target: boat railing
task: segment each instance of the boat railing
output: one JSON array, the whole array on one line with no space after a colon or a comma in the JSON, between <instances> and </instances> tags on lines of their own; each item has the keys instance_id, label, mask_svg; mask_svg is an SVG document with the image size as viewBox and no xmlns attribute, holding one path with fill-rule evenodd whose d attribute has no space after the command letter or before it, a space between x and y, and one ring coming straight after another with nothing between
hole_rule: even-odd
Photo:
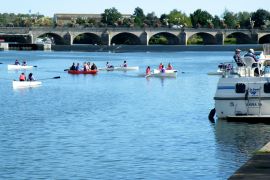
<instances>
[{"instance_id":1,"label":"boat railing","mask_svg":"<svg viewBox=\"0 0 270 180\"><path fill-rule=\"evenodd\" d=\"M228 62L222 63L219 65L219 69L222 73L222 76L225 77L229 77L237 75L237 76L244 77L251 77L258 76L256 77L263 75L263 71L265 66L263 64L265 63L260 62L260 63L255 61L253 58L249 57L244 57L243 60L244 65L242 66L234 62ZM270 65L270 60L269 63Z\"/></svg>"}]
</instances>

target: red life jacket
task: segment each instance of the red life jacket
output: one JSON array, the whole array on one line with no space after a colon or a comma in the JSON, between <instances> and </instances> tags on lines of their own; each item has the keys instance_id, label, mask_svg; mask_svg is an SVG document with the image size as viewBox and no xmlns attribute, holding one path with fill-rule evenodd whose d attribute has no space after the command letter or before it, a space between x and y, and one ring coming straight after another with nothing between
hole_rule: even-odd
<instances>
[{"instance_id":1,"label":"red life jacket","mask_svg":"<svg viewBox=\"0 0 270 180\"><path fill-rule=\"evenodd\" d=\"M25 81L25 77L26 79L25 75L22 75L22 73L19 78L20 81Z\"/></svg>"},{"instance_id":2,"label":"red life jacket","mask_svg":"<svg viewBox=\"0 0 270 180\"><path fill-rule=\"evenodd\" d=\"M172 70L173 69L171 65L170 64L167 68L167 70Z\"/></svg>"}]
</instances>

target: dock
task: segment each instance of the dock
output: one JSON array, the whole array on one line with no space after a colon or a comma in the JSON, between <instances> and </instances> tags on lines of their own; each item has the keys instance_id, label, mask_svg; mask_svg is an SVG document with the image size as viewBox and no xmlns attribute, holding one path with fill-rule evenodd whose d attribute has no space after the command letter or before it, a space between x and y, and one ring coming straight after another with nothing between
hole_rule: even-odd
<instances>
[{"instance_id":1,"label":"dock","mask_svg":"<svg viewBox=\"0 0 270 180\"><path fill-rule=\"evenodd\" d=\"M229 179L229 180L252 179L269 180L270 178L270 142L265 145L265 146L255 153L251 159L250 159L232 175Z\"/></svg>"}]
</instances>

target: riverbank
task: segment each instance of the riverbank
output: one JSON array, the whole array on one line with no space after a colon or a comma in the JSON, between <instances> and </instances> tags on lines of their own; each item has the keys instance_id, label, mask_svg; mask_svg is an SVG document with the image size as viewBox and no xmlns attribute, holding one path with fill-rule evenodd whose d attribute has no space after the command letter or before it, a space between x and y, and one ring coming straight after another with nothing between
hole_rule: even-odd
<instances>
[{"instance_id":1,"label":"riverbank","mask_svg":"<svg viewBox=\"0 0 270 180\"><path fill-rule=\"evenodd\" d=\"M190 45L186 46L182 45L151 45L147 46L143 45L118 45L110 46L88 45L52 45L52 50L57 51L75 51L94 52L113 52L117 53L130 52L168 52L189 51L233 51L237 48L241 49L242 51L246 51L251 48L255 50L261 50L263 49L262 44L239 44L235 45Z\"/></svg>"}]
</instances>

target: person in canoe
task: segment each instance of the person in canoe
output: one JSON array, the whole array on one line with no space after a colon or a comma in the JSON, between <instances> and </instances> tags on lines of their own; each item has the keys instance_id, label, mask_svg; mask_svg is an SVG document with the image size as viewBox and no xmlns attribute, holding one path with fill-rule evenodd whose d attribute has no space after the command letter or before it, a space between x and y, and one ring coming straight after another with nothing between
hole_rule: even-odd
<instances>
[{"instance_id":1,"label":"person in canoe","mask_svg":"<svg viewBox=\"0 0 270 180\"><path fill-rule=\"evenodd\" d=\"M14 65L20 65L19 61L16 59Z\"/></svg>"},{"instance_id":2,"label":"person in canoe","mask_svg":"<svg viewBox=\"0 0 270 180\"><path fill-rule=\"evenodd\" d=\"M80 70L80 66L78 62L75 68L76 71L79 71Z\"/></svg>"},{"instance_id":3,"label":"person in canoe","mask_svg":"<svg viewBox=\"0 0 270 180\"><path fill-rule=\"evenodd\" d=\"M73 61L72 67L71 65L70 70L76 70L75 63Z\"/></svg>"},{"instance_id":4,"label":"person in canoe","mask_svg":"<svg viewBox=\"0 0 270 180\"><path fill-rule=\"evenodd\" d=\"M149 65L146 69L146 75L150 75L151 74L151 70Z\"/></svg>"},{"instance_id":5,"label":"person in canoe","mask_svg":"<svg viewBox=\"0 0 270 180\"><path fill-rule=\"evenodd\" d=\"M33 78L33 73L29 73L27 81L35 81L34 76Z\"/></svg>"},{"instance_id":6,"label":"person in canoe","mask_svg":"<svg viewBox=\"0 0 270 180\"><path fill-rule=\"evenodd\" d=\"M91 63L89 62L87 62L87 69L90 70L91 68Z\"/></svg>"},{"instance_id":7,"label":"person in canoe","mask_svg":"<svg viewBox=\"0 0 270 180\"><path fill-rule=\"evenodd\" d=\"M161 73L165 73L165 70L164 65L162 65L160 71Z\"/></svg>"},{"instance_id":8,"label":"person in canoe","mask_svg":"<svg viewBox=\"0 0 270 180\"><path fill-rule=\"evenodd\" d=\"M86 62L84 62L83 67L83 71L88 71L89 70Z\"/></svg>"},{"instance_id":9,"label":"person in canoe","mask_svg":"<svg viewBox=\"0 0 270 180\"><path fill-rule=\"evenodd\" d=\"M94 62L91 67L91 70L97 70L97 67Z\"/></svg>"},{"instance_id":10,"label":"person in canoe","mask_svg":"<svg viewBox=\"0 0 270 180\"><path fill-rule=\"evenodd\" d=\"M163 64L161 62L158 69L161 70L163 66Z\"/></svg>"},{"instance_id":11,"label":"person in canoe","mask_svg":"<svg viewBox=\"0 0 270 180\"><path fill-rule=\"evenodd\" d=\"M27 64L25 60L22 62L22 66L27 66Z\"/></svg>"},{"instance_id":12,"label":"person in canoe","mask_svg":"<svg viewBox=\"0 0 270 180\"><path fill-rule=\"evenodd\" d=\"M123 67L127 67L127 61L125 59L124 62L122 66Z\"/></svg>"},{"instance_id":13,"label":"person in canoe","mask_svg":"<svg viewBox=\"0 0 270 180\"><path fill-rule=\"evenodd\" d=\"M168 62L167 70L172 70L173 68L171 64L169 63Z\"/></svg>"},{"instance_id":14,"label":"person in canoe","mask_svg":"<svg viewBox=\"0 0 270 180\"><path fill-rule=\"evenodd\" d=\"M21 73L19 77L19 81L26 81L26 77L24 73Z\"/></svg>"},{"instance_id":15,"label":"person in canoe","mask_svg":"<svg viewBox=\"0 0 270 180\"><path fill-rule=\"evenodd\" d=\"M114 68L114 66L110 64L109 63L108 61L106 64L106 68Z\"/></svg>"}]
</instances>

